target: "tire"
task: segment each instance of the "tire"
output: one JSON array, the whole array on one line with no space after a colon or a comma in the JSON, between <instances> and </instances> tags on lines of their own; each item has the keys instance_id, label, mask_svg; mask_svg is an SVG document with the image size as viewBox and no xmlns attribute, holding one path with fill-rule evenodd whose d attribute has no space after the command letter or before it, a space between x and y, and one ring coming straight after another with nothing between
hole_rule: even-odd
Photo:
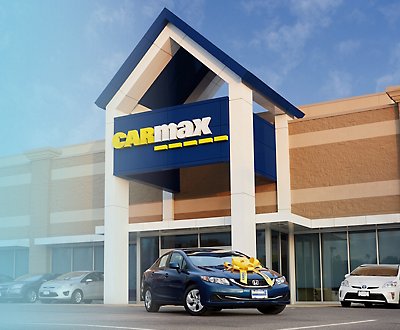
<instances>
[{"instance_id":1,"label":"tire","mask_svg":"<svg viewBox=\"0 0 400 330\"><path fill-rule=\"evenodd\" d=\"M195 286L190 286L186 291L184 297L184 301L183 301L185 309L188 313L195 316L202 315L208 311L207 307L206 307L201 304L201 298L199 289Z\"/></svg>"},{"instance_id":2,"label":"tire","mask_svg":"<svg viewBox=\"0 0 400 330\"><path fill-rule=\"evenodd\" d=\"M258 311L264 314L274 315L277 314L281 313L286 307L286 305L271 305L273 306L257 307L257 309Z\"/></svg>"},{"instance_id":3,"label":"tire","mask_svg":"<svg viewBox=\"0 0 400 330\"><path fill-rule=\"evenodd\" d=\"M342 301L340 302L342 307L350 307L351 306L351 302L346 301Z\"/></svg>"},{"instance_id":4,"label":"tire","mask_svg":"<svg viewBox=\"0 0 400 330\"><path fill-rule=\"evenodd\" d=\"M83 300L83 294L81 290L76 290L72 293L71 298L71 302L74 304L80 304Z\"/></svg>"},{"instance_id":5,"label":"tire","mask_svg":"<svg viewBox=\"0 0 400 330\"><path fill-rule=\"evenodd\" d=\"M144 304L147 311L148 312L153 312L151 313L157 312L159 311L160 305L159 305L154 302L152 293L150 289L151 288L146 288L144 295Z\"/></svg>"},{"instance_id":6,"label":"tire","mask_svg":"<svg viewBox=\"0 0 400 330\"><path fill-rule=\"evenodd\" d=\"M29 303L35 303L37 301L38 297L38 295L36 291L34 290L28 290L25 294L25 298L24 300Z\"/></svg>"},{"instance_id":7,"label":"tire","mask_svg":"<svg viewBox=\"0 0 400 330\"><path fill-rule=\"evenodd\" d=\"M366 308L371 308L373 306L371 302L365 302L364 305Z\"/></svg>"}]
</instances>

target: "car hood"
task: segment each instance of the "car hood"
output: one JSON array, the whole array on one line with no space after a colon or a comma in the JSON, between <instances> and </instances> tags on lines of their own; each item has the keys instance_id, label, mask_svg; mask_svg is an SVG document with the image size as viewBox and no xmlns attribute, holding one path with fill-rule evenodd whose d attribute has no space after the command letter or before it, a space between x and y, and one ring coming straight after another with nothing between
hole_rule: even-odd
<instances>
[{"instance_id":1,"label":"car hood","mask_svg":"<svg viewBox=\"0 0 400 330\"><path fill-rule=\"evenodd\" d=\"M385 283L396 280L396 277L380 276L354 276L354 275L346 278L346 279L352 287L353 286L364 286L362 285L371 286L375 286L382 287Z\"/></svg>"},{"instance_id":2,"label":"car hood","mask_svg":"<svg viewBox=\"0 0 400 330\"><path fill-rule=\"evenodd\" d=\"M240 275L240 271L232 271L224 269L220 269L211 267L198 267L202 271L206 273L210 276L223 277L235 279L239 279ZM273 270L261 269L260 271L264 274L273 279L280 277L281 275ZM254 272L248 270L247 274L247 278L250 279L260 279L260 275Z\"/></svg>"},{"instance_id":3,"label":"car hood","mask_svg":"<svg viewBox=\"0 0 400 330\"><path fill-rule=\"evenodd\" d=\"M35 282L16 281L11 281L13 282L8 282L0 283L0 288L11 287L15 285L20 285L24 286L30 284L34 284Z\"/></svg>"},{"instance_id":4,"label":"car hood","mask_svg":"<svg viewBox=\"0 0 400 330\"><path fill-rule=\"evenodd\" d=\"M52 281L48 281L42 284L41 288L50 287L54 288L55 287L60 287L75 284L79 282L80 281L73 280L75 281L69 280L50 280Z\"/></svg>"}]
</instances>

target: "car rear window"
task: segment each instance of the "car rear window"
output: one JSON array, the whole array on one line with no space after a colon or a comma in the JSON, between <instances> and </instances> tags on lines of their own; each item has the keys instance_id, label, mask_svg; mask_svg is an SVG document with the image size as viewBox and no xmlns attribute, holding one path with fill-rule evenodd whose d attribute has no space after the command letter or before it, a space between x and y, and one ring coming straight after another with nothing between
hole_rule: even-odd
<instances>
[{"instance_id":1,"label":"car rear window","mask_svg":"<svg viewBox=\"0 0 400 330\"><path fill-rule=\"evenodd\" d=\"M351 275L360 276L384 276L393 277L397 276L398 272L398 267L372 266L363 266L356 268L352 273L351 271Z\"/></svg>"}]
</instances>

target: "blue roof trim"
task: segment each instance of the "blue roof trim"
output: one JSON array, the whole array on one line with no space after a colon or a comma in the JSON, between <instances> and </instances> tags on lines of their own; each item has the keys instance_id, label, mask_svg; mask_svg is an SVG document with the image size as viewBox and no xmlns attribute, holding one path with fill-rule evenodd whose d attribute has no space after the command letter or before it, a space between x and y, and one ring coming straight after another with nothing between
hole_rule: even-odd
<instances>
[{"instance_id":1,"label":"blue roof trim","mask_svg":"<svg viewBox=\"0 0 400 330\"><path fill-rule=\"evenodd\" d=\"M106 106L114 96L136 66L164 28L169 23L174 25L222 63L241 78L244 84L269 99L287 113L301 119L305 114L276 92L261 80L242 66L228 55L204 37L182 20L167 9L165 7L157 18L121 67L101 94L96 101L95 104L101 108L106 110Z\"/></svg>"}]
</instances>

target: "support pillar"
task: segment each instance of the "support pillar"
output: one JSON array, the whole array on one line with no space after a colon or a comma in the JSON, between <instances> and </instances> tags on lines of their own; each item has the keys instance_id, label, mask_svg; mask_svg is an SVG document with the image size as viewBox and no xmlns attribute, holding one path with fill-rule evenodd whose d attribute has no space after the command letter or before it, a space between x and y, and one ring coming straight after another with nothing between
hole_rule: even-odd
<instances>
[{"instance_id":1,"label":"support pillar","mask_svg":"<svg viewBox=\"0 0 400 330\"><path fill-rule=\"evenodd\" d=\"M272 269L272 237L271 230L269 227L265 229L265 238L266 256L266 267Z\"/></svg>"},{"instance_id":2,"label":"support pillar","mask_svg":"<svg viewBox=\"0 0 400 330\"><path fill-rule=\"evenodd\" d=\"M293 304L295 303L297 299L296 294L296 273L295 252L295 243L294 230L294 226L291 222L289 225L288 245L289 255L289 276L290 280L289 284L290 288L290 303Z\"/></svg>"},{"instance_id":3,"label":"support pillar","mask_svg":"<svg viewBox=\"0 0 400 330\"><path fill-rule=\"evenodd\" d=\"M276 151L277 182L277 195L278 213L284 214L289 216L291 213L291 198L290 175L289 146L288 119L290 118L286 114L275 116Z\"/></svg>"},{"instance_id":4,"label":"support pillar","mask_svg":"<svg viewBox=\"0 0 400 330\"><path fill-rule=\"evenodd\" d=\"M129 214L129 181L113 176L113 166L114 150L111 143L114 132L114 117L125 114L113 109L106 109L106 116L105 155L105 199L104 224L104 304L128 304L128 264L129 238L128 234Z\"/></svg>"},{"instance_id":5,"label":"support pillar","mask_svg":"<svg viewBox=\"0 0 400 330\"><path fill-rule=\"evenodd\" d=\"M162 194L163 200L162 199L163 211L163 221L173 221L174 219L174 197L173 193L167 191L163 191L163 196Z\"/></svg>"},{"instance_id":6,"label":"support pillar","mask_svg":"<svg viewBox=\"0 0 400 330\"><path fill-rule=\"evenodd\" d=\"M231 224L232 246L233 250L238 250L245 253L250 256L256 256L256 236L255 213L255 185L254 162L253 120L252 101L252 91L241 82L233 82L229 84L229 106L230 144L230 174L231 196Z\"/></svg>"}]
</instances>

